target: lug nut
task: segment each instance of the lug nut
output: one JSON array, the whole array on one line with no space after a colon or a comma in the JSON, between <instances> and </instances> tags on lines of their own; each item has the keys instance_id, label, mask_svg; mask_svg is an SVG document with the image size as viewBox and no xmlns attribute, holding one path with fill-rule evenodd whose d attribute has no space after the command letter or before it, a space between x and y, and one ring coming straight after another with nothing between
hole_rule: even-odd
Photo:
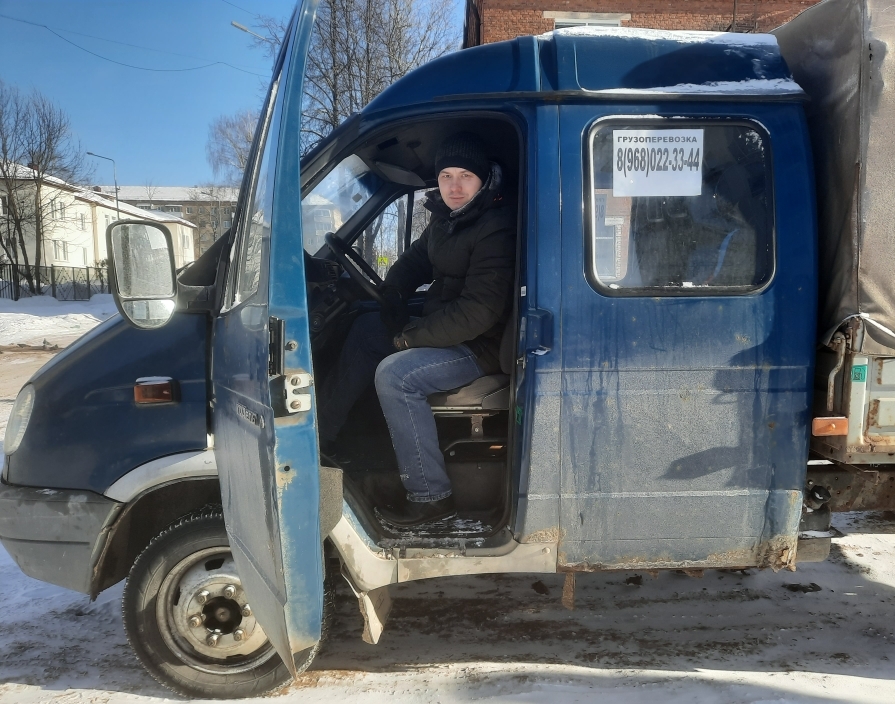
<instances>
[{"instance_id":1,"label":"lug nut","mask_svg":"<svg viewBox=\"0 0 895 704\"><path fill-rule=\"evenodd\" d=\"M245 636L245 632L241 629L237 629L232 634L235 641L241 641L243 640Z\"/></svg>"},{"instance_id":2,"label":"lug nut","mask_svg":"<svg viewBox=\"0 0 895 704\"><path fill-rule=\"evenodd\" d=\"M202 617L199 615L194 615L189 618L189 625L194 628L198 627L202 625L203 621Z\"/></svg>"},{"instance_id":3,"label":"lug nut","mask_svg":"<svg viewBox=\"0 0 895 704\"><path fill-rule=\"evenodd\" d=\"M249 604L246 604L242 607L241 612L242 616L247 618L252 616L252 612L251 608Z\"/></svg>"},{"instance_id":4,"label":"lug nut","mask_svg":"<svg viewBox=\"0 0 895 704\"><path fill-rule=\"evenodd\" d=\"M223 591L223 596L228 599L232 599L236 592L236 588L232 585L227 585Z\"/></svg>"},{"instance_id":5,"label":"lug nut","mask_svg":"<svg viewBox=\"0 0 895 704\"><path fill-rule=\"evenodd\" d=\"M197 602L201 605L206 603L210 595L208 591L203 590L203 591L199 593L196 597Z\"/></svg>"},{"instance_id":6,"label":"lug nut","mask_svg":"<svg viewBox=\"0 0 895 704\"><path fill-rule=\"evenodd\" d=\"M216 647L220 638L221 637L219 633L213 633L208 635L206 639L206 644L212 647Z\"/></svg>"}]
</instances>

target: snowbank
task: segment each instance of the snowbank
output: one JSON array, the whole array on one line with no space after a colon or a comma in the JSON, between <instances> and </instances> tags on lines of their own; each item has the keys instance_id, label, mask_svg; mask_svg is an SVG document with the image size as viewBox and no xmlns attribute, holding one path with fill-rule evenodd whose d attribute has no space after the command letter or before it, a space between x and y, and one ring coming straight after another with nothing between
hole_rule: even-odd
<instances>
[{"instance_id":1,"label":"snowbank","mask_svg":"<svg viewBox=\"0 0 895 704\"><path fill-rule=\"evenodd\" d=\"M88 301L60 301L48 296L38 296L15 301L0 298L0 345L9 345L20 344L39 345L47 338L52 345L57 342L51 338L65 338L69 341L85 333L101 322L116 314L117 310L111 294L96 294Z\"/></svg>"}]
</instances>

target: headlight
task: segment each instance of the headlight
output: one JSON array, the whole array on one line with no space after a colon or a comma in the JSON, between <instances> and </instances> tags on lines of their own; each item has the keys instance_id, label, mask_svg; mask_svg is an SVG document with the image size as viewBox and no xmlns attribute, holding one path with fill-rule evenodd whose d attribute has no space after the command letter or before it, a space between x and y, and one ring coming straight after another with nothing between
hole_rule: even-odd
<instances>
[{"instance_id":1,"label":"headlight","mask_svg":"<svg viewBox=\"0 0 895 704\"><path fill-rule=\"evenodd\" d=\"M3 447L4 454L9 455L13 454L19 446L26 431L33 409L35 394L32 384L27 384L20 390L13 407L6 428Z\"/></svg>"}]
</instances>

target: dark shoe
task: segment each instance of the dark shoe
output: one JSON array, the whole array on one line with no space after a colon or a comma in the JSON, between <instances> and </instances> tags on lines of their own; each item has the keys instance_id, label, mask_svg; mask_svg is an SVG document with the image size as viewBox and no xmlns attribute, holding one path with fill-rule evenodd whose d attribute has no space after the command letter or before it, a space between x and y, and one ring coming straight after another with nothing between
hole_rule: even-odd
<instances>
[{"instance_id":1,"label":"dark shoe","mask_svg":"<svg viewBox=\"0 0 895 704\"><path fill-rule=\"evenodd\" d=\"M334 441L321 441L319 445L319 449L321 464L334 467L341 468L345 465L350 464L351 460L347 455L340 451L337 445Z\"/></svg>"},{"instance_id":2,"label":"dark shoe","mask_svg":"<svg viewBox=\"0 0 895 704\"><path fill-rule=\"evenodd\" d=\"M456 512L453 496L433 502L414 502L408 501L402 510L395 510L384 508L377 508L376 511L382 520L393 526L402 528L413 527L437 521L454 516Z\"/></svg>"}]
</instances>

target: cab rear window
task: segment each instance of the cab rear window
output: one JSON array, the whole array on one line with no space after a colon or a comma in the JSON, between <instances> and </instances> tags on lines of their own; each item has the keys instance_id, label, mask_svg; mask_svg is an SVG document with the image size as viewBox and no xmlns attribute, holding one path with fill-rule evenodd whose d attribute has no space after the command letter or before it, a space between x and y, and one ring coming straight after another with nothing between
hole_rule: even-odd
<instances>
[{"instance_id":1,"label":"cab rear window","mask_svg":"<svg viewBox=\"0 0 895 704\"><path fill-rule=\"evenodd\" d=\"M765 287L773 277L774 261L773 195L769 139L763 129L750 123L713 124L704 122L611 120L597 123L590 133L590 152L588 278L597 289L618 295L711 295L748 293Z\"/></svg>"}]
</instances>

